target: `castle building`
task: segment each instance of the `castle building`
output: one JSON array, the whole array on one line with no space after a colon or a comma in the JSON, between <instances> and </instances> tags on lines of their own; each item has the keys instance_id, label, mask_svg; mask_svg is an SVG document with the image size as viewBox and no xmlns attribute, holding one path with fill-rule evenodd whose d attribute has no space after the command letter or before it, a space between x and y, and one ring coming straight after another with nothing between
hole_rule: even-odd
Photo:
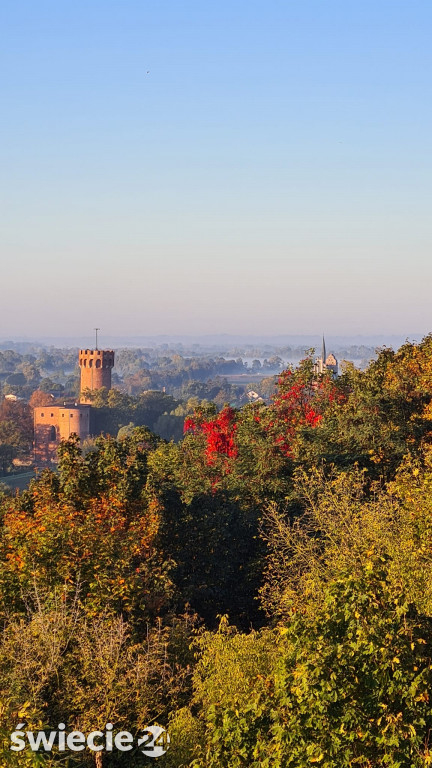
<instances>
[{"instance_id":1,"label":"castle building","mask_svg":"<svg viewBox=\"0 0 432 768\"><path fill-rule=\"evenodd\" d=\"M56 463L58 446L62 440L66 440L74 433L83 441L91 434L91 402L88 397L88 392L105 387L111 390L111 372L114 365L114 351L110 350L88 349L79 350L80 381L80 401L71 404L40 406L34 408L34 456L35 464L45 466Z\"/></svg>"},{"instance_id":2,"label":"castle building","mask_svg":"<svg viewBox=\"0 0 432 768\"><path fill-rule=\"evenodd\" d=\"M114 350L84 349L79 350L79 362L81 378L80 385L80 402L91 402L85 395L87 390L91 391L103 388L111 389L111 373L114 366Z\"/></svg>"},{"instance_id":3,"label":"castle building","mask_svg":"<svg viewBox=\"0 0 432 768\"><path fill-rule=\"evenodd\" d=\"M324 336L323 335L322 343L322 347L321 356L316 359L314 366L314 373L317 375L321 375L327 371L331 371L334 375L338 376L338 362L334 354L330 353L327 357L326 348Z\"/></svg>"},{"instance_id":4,"label":"castle building","mask_svg":"<svg viewBox=\"0 0 432 768\"><path fill-rule=\"evenodd\" d=\"M34 453L35 463L41 465L48 465L56 462L57 448L62 440L67 440L72 434L76 434L82 442L90 433L90 414L91 406L76 403L71 405L51 405L34 408Z\"/></svg>"}]
</instances>

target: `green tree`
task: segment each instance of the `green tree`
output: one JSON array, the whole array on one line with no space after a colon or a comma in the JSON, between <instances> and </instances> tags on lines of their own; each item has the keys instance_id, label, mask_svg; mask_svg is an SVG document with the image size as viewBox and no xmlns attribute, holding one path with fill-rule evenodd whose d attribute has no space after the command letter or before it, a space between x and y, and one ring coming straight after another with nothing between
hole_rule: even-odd
<instances>
[{"instance_id":1,"label":"green tree","mask_svg":"<svg viewBox=\"0 0 432 768\"><path fill-rule=\"evenodd\" d=\"M249 688L248 701L228 682L221 686L218 670L206 667L204 690L199 677L194 687L202 708L199 716L204 722L204 745L195 765L200 768L256 768L306 767L316 763L327 768L342 768L357 765L368 767L418 768L430 765L429 734L432 724L432 709L429 698L432 675L432 620L418 614L407 601L402 588L396 596L389 590L385 561L370 560L359 578L348 574L328 585L323 605L316 613L294 614L291 621L280 629L277 660L270 674L263 664ZM203 665L208 664L208 654L203 657ZM239 652L237 664L242 664Z\"/></svg>"}]
</instances>

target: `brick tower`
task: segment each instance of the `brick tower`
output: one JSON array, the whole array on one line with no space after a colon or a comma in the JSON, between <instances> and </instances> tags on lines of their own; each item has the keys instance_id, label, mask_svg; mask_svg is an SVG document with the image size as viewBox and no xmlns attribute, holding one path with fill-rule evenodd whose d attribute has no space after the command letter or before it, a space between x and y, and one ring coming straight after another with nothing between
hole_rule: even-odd
<instances>
[{"instance_id":1,"label":"brick tower","mask_svg":"<svg viewBox=\"0 0 432 768\"><path fill-rule=\"evenodd\" d=\"M80 390L80 398L81 402L86 402L86 398L83 395L84 389L97 390L103 387L111 390L111 372L114 365L114 351L110 350L88 349L81 349L79 352L79 363L81 375Z\"/></svg>"}]
</instances>

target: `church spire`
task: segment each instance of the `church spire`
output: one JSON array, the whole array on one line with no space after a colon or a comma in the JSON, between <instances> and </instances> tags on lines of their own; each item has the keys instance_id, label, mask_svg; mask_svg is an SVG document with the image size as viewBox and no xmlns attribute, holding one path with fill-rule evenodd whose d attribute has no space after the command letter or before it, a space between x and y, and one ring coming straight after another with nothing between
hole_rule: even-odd
<instances>
[{"instance_id":1,"label":"church spire","mask_svg":"<svg viewBox=\"0 0 432 768\"><path fill-rule=\"evenodd\" d=\"M326 352L325 339L323 334L322 341L322 350L321 354L322 364L324 367L326 360Z\"/></svg>"}]
</instances>

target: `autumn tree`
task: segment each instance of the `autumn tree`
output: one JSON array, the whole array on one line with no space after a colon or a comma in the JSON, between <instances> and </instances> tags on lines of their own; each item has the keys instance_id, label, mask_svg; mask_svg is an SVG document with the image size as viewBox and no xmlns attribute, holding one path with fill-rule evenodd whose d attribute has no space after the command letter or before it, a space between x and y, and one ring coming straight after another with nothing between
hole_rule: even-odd
<instances>
[{"instance_id":1,"label":"autumn tree","mask_svg":"<svg viewBox=\"0 0 432 768\"><path fill-rule=\"evenodd\" d=\"M429 690L431 683L432 619L418 614L407 600L402 588L396 596L388 588L385 561L378 558L366 562L360 576L345 575L327 585L323 603L315 613L297 613L275 631L265 630L260 634L239 635L223 627L223 644L219 634L207 637L201 648L202 654L195 673L192 717L188 719L180 712L179 717L185 728L201 734L198 745L189 745L189 754L197 768L284 768L290 766L305 768L314 763L331 768L359 765L368 768L391 765L424 768L430 764L429 739L432 717ZM174 717L173 731L178 727Z\"/></svg>"},{"instance_id":2,"label":"autumn tree","mask_svg":"<svg viewBox=\"0 0 432 768\"><path fill-rule=\"evenodd\" d=\"M157 511L147 499L144 491L147 469L147 452L155 443L155 438L142 428L121 442L110 439L98 441L98 449L82 457L77 440L72 439L60 445L58 474L46 471L20 496L4 506L1 577L5 586L2 595L4 610L13 593L17 596L35 583L44 589L61 588L67 594L79 588L81 601L87 612L92 614L108 608L125 615L146 618L157 615L166 606L170 591L169 563L157 546L157 537L160 521Z\"/></svg>"},{"instance_id":3,"label":"autumn tree","mask_svg":"<svg viewBox=\"0 0 432 768\"><path fill-rule=\"evenodd\" d=\"M4 398L0 404L0 460L2 464L3 473L5 473L13 458L17 456L28 455L31 449L33 437L33 421L31 409L25 402L19 400L15 401Z\"/></svg>"}]
</instances>

